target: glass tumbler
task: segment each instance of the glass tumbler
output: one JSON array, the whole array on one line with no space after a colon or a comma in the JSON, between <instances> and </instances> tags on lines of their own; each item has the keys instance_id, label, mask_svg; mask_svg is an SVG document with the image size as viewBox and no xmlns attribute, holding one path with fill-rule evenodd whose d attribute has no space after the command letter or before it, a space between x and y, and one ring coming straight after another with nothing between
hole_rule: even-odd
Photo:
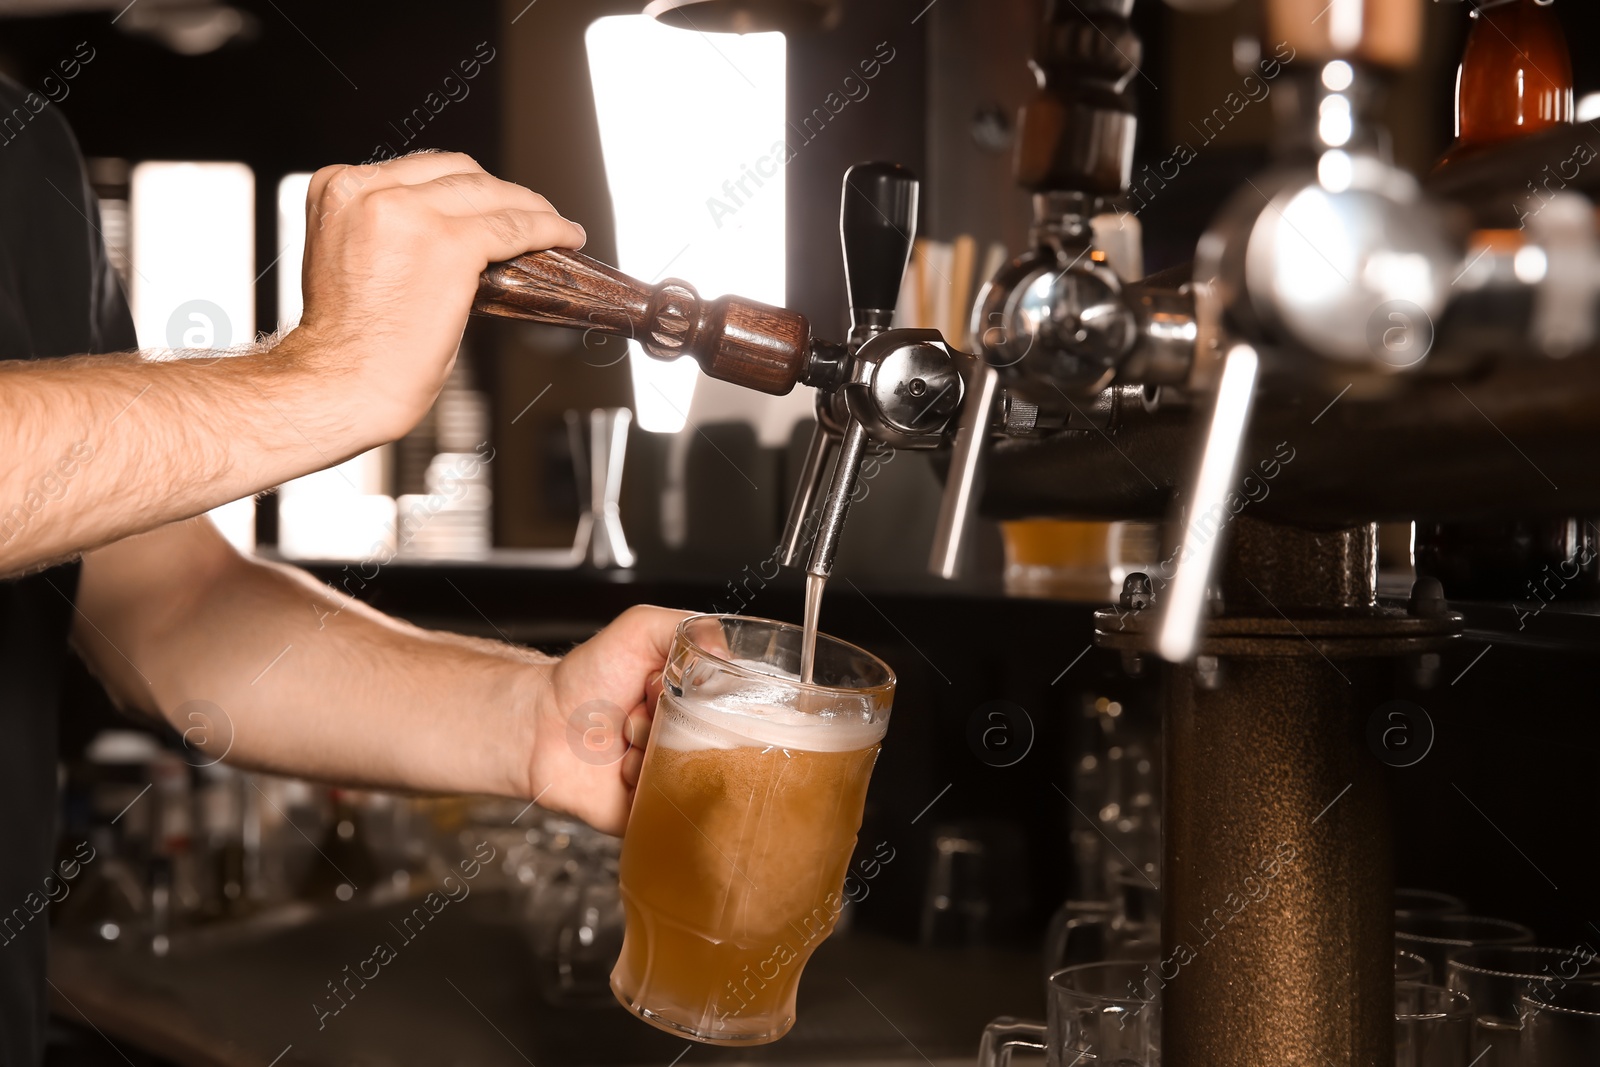
<instances>
[{"instance_id":1,"label":"glass tumbler","mask_svg":"<svg viewBox=\"0 0 1600 1067\"><path fill-rule=\"evenodd\" d=\"M1525 1051L1522 996L1530 992L1538 998L1559 991L1569 980L1600 980L1600 961L1588 948L1564 949L1527 946L1468 949L1448 963L1448 986L1471 997L1476 1017L1472 1051L1478 1067L1532 1067L1534 1062ZM1600 1045L1596 1045L1594 1052L1600 1058Z\"/></svg>"},{"instance_id":2,"label":"glass tumbler","mask_svg":"<svg viewBox=\"0 0 1600 1067\"><path fill-rule=\"evenodd\" d=\"M980 1046L978 1067L1007 1067L1017 1049L1044 1054L1048 1067L1159 1067L1160 1011L1160 982L1153 964L1128 960L1115 960L1067 967L1052 975L1047 984L1047 1024L1002 1017L986 1026Z\"/></svg>"},{"instance_id":3,"label":"glass tumbler","mask_svg":"<svg viewBox=\"0 0 1600 1067\"><path fill-rule=\"evenodd\" d=\"M1473 1020L1472 1003L1466 995L1442 987L1418 983L1396 982L1395 1067L1468 1067Z\"/></svg>"},{"instance_id":4,"label":"glass tumbler","mask_svg":"<svg viewBox=\"0 0 1600 1067\"><path fill-rule=\"evenodd\" d=\"M1600 1057L1600 981L1572 981L1559 986L1536 987L1522 996L1523 1045L1527 1062L1543 1067L1592 1067Z\"/></svg>"},{"instance_id":5,"label":"glass tumbler","mask_svg":"<svg viewBox=\"0 0 1600 1067\"><path fill-rule=\"evenodd\" d=\"M1403 949L1395 949L1395 982L1406 982L1427 983L1432 975L1432 965L1420 955Z\"/></svg>"},{"instance_id":6,"label":"glass tumbler","mask_svg":"<svg viewBox=\"0 0 1600 1067\"><path fill-rule=\"evenodd\" d=\"M825 634L817 637L813 685L798 681L803 630L795 625L746 617L703 615L683 620L674 637L621 855L620 878L626 932L610 985L620 1002L642 1019L679 1036L716 1045L749 1045L775 1041L792 1027L800 973L811 954L835 927L845 902L842 890L861 821L869 779L888 721L896 678L882 660Z\"/></svg>"}]
</instances>

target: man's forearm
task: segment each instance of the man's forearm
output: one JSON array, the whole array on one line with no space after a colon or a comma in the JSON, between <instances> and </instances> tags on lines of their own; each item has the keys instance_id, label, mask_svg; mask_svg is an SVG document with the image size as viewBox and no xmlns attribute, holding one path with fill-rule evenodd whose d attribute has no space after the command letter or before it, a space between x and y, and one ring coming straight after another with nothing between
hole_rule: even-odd
<instances>
[{"instance_id":1,"label":"man's forearm","mask_svg":"<svg viewBox=\"0 0 1600 1067\"><path fill-rule=\"evenodd\" d=\"M0 362L0 523L0 576L22 572L266 489L354 454L368 443L356 439L354 423L314 400L319 387L277 349L232 357L152 361L135 353L30 362Z\"/></svg>"},{"instance_id":2,"label":"man's forearm","mask_svg":"<svg viewBox=\"0 0 1600 1067\"><path fill-rule=\"evenodd\" d=\"M485 265L553 246L581 248L585 234L533 191L490 177L466 155L426 152L370 166L322 168L310 181L302 324L269 351L241 357L151 363L133 354L0 364L0 578L216 507L334 463L409 431L430 408L452 367Z\"/></svg>"},{"instance_id":3,"label":"man's forearm","mask_svg":"<svg viewBox=\"0 0 1600 1067\"><path fill-rule=\"evenodd\" d=\"M512 646L421 630L342 597L296 569L244 560L222 543L208 522L180 524L87 556L76 640L109 687L123 702L168 719L180 732L199 725L200 755L263 769L355 784L519 796L526 791L533 722L530 707L553 661ZM206 703L221 710L211 721L188 718L190 709L206 712Z\"/></svg>"}]
</instances>

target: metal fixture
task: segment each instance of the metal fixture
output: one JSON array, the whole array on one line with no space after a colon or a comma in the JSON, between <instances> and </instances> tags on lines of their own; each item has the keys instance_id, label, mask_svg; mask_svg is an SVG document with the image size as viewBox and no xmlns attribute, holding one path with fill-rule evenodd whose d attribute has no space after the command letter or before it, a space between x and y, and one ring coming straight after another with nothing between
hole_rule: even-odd
<instances>
[{"instance_id":1,"label":"metal fixture","mask_svg":"<svg viewBox=\"0 0 1600 1067\"><path fill-rule=\"evenodd\" d=\"M586 559L597 568L630 568L637 560L625 537L620 514L620 497L626 446L632 414L627 408L602 408L589 411L586 420L579 412L567 411L568 435L578 479L581 513L573 550L574 555Z\"/></svg>"}]
</instances>

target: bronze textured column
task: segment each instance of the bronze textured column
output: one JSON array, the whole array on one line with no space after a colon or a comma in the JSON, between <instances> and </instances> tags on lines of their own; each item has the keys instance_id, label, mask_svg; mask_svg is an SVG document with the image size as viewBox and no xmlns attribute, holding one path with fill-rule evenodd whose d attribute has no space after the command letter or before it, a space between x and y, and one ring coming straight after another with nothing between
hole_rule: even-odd
<instances>
[{"instance_id":1,"label":"bronze textured column","mask_svg":"<svg viewBox=\"0 0 1600 1067\"><path fill-rule=\"evenodd\" d=\"M1162 957L1146 986L1163 997L1163 1067L1377 1067L1393 1060L1393 858L1385 769L1366 741L1370 716L1388 699L1397 657L1434 649L1459 631L1459 619L1429 600L1416 613L1375 604L1375 526L1313 531L1238 518L1231 526L1221 582L1224 610L1211 619L1195 662L1167 669L1165 679ZM1100 644L1134 653L1149 648L1156 611L1101 613ZM1162 575L1151 589L1159 606Z\"/></svg>"},{"instance_id":2,"label":"bronze textured column","mask_svg":"<svg viewBox=\"0 0 1600 1067\"><path fill-rule=\"evenodd\" d=\"M1325 661L1301 641L1305 655L1291 652L1293 637L1278 640L1282 653L1225 657L1216 689L1207 688L1193 667L1171 670L1164 722L1166 763L1163 859L1163 967L1164 1067L1251 1067L1330 1064L1370 1067L1393 1062L1393 875L1388 803L1381 765L1364 744L1364 724L1393 668L1381 659Z\"/></svg>"}]
</instances>

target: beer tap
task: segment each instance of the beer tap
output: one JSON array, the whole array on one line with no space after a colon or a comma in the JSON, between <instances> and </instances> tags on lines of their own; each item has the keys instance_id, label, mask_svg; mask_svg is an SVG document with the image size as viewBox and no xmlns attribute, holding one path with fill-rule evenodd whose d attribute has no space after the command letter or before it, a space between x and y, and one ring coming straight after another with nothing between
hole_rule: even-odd
<instances>
[{"instance_id":1,"label":"beer tap","mask_svg":"<svg viewBox=\"0 0 1600 1067\"><path fill-rule=\"evenodd\" d=\"M731 296L706 301L688 283L675 279L648 285L577 252L547 249L488 267L481 279L473 312L562 326L636 341L648 355L666 360L689 355L710 376L779 396L800 383L817 388L817 422L781 545L780 560L820 579L830 574L868 441L889 447L931 450L950 444L954 456L935 535L932 569L948 578L956 575L963 534L975 509L983 449L991 433L1033 434L1040 424L1037 406L1001 392L996 373L981 358L956 350L934 329L890 329L902 277L912 248L919 185L909 170L893 164L869 163L850 168L843 185L840 221L853 323L847 344L814 338L809 322L799 313Z\"/></svg>"},{"instance_id":2,"label":"beer tap","mask_svg":"<svg viewBox=\"0 0 1600 1067\"><path fill-rule=\"evenodd\" d=\"M852 318L849 345L833 391L818 396L818 419L781 544L783 563L799 566L809 528L815 527L805 571L820 580L830 575L868 440L896 448L933 449L951 437L952 461L934 533L930 570L946 579L957 576L964 535L976 507L983 449L996 424L996 412L1033 410L1026 405L1005 409L1000 403L997 373L980 358L956 350L935 330L890 328L895 304L912 247L917 203L917 182L907 169L893 164L871 163L852 166L843 183L840 224ZM835 453L828 491L817 509L817 497L831 455ZM1023 428L1013 416L1013 429L1032 430L1032 420Z\"/></svg>"},{"instance_id":3,"label":"beer tap","mask_svg":"<svg viewBox=\"0 0 1600 1067\"><path fill-rule=\"evenodd\" d=\"M824 579L830 574L867 442L867 430L861 419L851 414L843 385L857 376L861 346L890 329L902 279L913 247L920 184L909 169L889 162L856 164L845 173L841 195L840 228L851 320L846 360L839 363L833 390L818 390L817 417L780 545L780 563L793 568L805 563L807 573ZM813 518L825 477L830 483L819 514Z\"/></svg>"},{"instance_id":4,"label":"beer tap","mask_svg":"<svg viewBox=\"0 0 1600 1067\"><path fill-rule=\"evenodd\" d=\"M1195 267L1197 354L1188 384L1196 393L1211 394L1210 417L1186 498L1183 551L1161 618L1156 649L1169 662L1186 662L1197 649L1218 549L1206 532L1223 512L1260 385L1267 378L1359 389L1363 397L1395 391L1404 376L1417 373L1430 353L1433 325L1444 311L1461 250L1416 181L1392 162L1375 116L1383 68L1406 65L1419 47L1420 7L1414 3L1358 6L1346 20L1308 21L1299 0L1267 0L1265 17L1271 33L1294 39L1303 66L1290 72L1278 100L1279 164L1235 196L1200 242Z\"/></svg>"}]
</instances>

